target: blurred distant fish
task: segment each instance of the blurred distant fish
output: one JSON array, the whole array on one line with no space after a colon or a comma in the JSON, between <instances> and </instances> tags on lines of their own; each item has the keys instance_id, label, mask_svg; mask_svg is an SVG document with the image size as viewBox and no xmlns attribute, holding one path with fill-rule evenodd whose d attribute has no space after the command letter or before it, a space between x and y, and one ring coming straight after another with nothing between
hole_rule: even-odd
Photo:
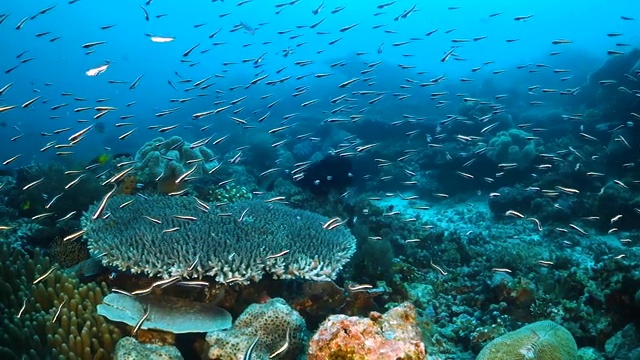
<instances>
[{"instance_id":1,"label":"blurred distant fish","mask_svg":"<svg viewBox=\"0 0 640 360\"><path fill-rule=\"evenodd\" d=\"M6 84L5 86L0 89L0 96L4 95L4 94L8 89L12 87L13 83L13 82Z\"/></svg>"},{"instance_id":2,"label":"blurred distant fish","mask_svg":"<svg viewBox=\"0 0 640 360\"><path fill-rule=\"evenodd\" d=\"M151 36L150 38L152 42L159 43L165 43L174 41L175 39L176 38L172 37L154 36Z\"/></svg>"},{"instance_id":3,"label":"blurred distant fish","mask_svg":"<svg viewBox=\"0 0 640 360\"><path fill-rule=\"evenodd\" d=\"M144 75L139 75L129 87L131 90L135 89Z\"/></svg>"},{"instance_id":4,"label":"blurred distant fish","mask_svg":"<svg viewBox=\"0 0 640 360\"><path fill-rule=\"evenodd\" d=\"M530 15L518 16L514 17L514 20L517 21L525 21L529 19L535 15L531 14Z\"/></svg>"},{"instance_id":5,"label":"blurred distant fish","mask_svg":"<svg viewBox=\"0 0 640 360\"><path fill-rule=\"evenodd\" d=\"M246 31L252 35L256 34L255 33L255 28L252 27L243 22L240 22L239 25Z\"/></svg>"},{"instance_id":6,"label":"blurred distant fish","mask_svg":"<svg viewBox=\"0 0 640 360\"><path fill-rule=\"evenodd\" d=\"M414 4L410 9L406 10L399 15L394 18L394 21L398 21L398 20L407 18L410 14L416 11L417 4Z\"/></svg>"},{"instance_id":7,"label":"blurred distant fish","mask_svg":"<svg viewBox=\"0 0 640 360\"><path fill-rule=\"evenodd\" d=\"M320 11L321 11L324 6L324 1L322 1L313 11L312 9L312 13L315 15L318 15Z\"/></svg>"},{"instance_id":8,"label":"blurred distant fish","mask_svg":"<svg viewBox=\"0 0 640 360\"><path fill-rule=\"evenodd\" d=\"M396 3L398 1L391 1L393 2L384 3L377 5L377 8L380 9L384 9L384 8L392 5Z\"/></svg>"},{"instance_id":9,"label":"blurred distant fish","mask_svg":"<svg viewBox=\"0 0 640 360\"><path fill-rule=\"evenodd\" d=\"M21 30L24 25L25 24L28 19L29 21L29 17L28 16L24 18L16 25L15 29L17 30Z\"/></svg>"},{"instance_id":10,"label":"blurred distant fish","mask_svg":"<svg viewBox=\"0 0 640 360\"><path fill-rule=\"evenodd\" d=\"M194 50L201 45L199 44L201 43L197 43L197 44L193 46L187 50L181 55L184 57L188 57L192 52Z\"/></svg>"},{"instance_id":11,"label":"blurred distant fish","mask_svg":"<svg viewBox=\"0 0 640 360\"><path fill-rule=\"evenodd\" d=\"M109 66L109 64L106 64L95 68L89 69L91 70L86 71L86 75L89 76L97 76L105 72Z\"/></svg>"},{"instance_id":12,"label":"blurred distant fish","mask_svg":"<svg viewBox=\"0 0 640 360\"><path fill-rule=\"evenodd\" d=\"M144 13L145 19L146 21L150 21L149 14L146 9L142 6L140 6L140 7Z\"/></svg>"},{"instance_id":13,"label":"blurred distant fish","mask_svg":"<svg viewBox=\"0 0 640 360\"><path fill-rule=\"evenodd\" d=\"M94 41L96 42L91 42L83 44L82 47L82 48L89 49L87 48L92 48L96 46L101 45L106 43L106 41Z\"/></svg>"}]
</instances>

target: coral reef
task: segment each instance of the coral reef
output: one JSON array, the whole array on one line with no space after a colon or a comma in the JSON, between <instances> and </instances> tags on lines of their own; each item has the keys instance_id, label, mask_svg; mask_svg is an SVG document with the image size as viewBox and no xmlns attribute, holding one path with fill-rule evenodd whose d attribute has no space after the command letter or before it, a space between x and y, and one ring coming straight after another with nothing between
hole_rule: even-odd
<instances>
[{"instance_id":1,"label":"coral reef","mask_svg":"<svg viewBox=\"0 0 640 360\"><path fill-rule=\"evenodd\" d=\"M606 357L611 359L628 360L637 359L640 355L640 337L638 334L636 324L630 324L626 326L612 337L606 341L604 348Z\"/></svg>"},{"instance_id":2,"label":"coral reef","mask_svg":"<svg viewBox=\"0 0 640 360\"><path fill-rule=\"evenodd\" d=\"M117 343L114 355L114 360L147 360L151 359L158 360L182 360L183 358L178 349L173 346L141 343L131 337L123 337Z\"/></svg>"},{"instance_id":3,"label":"coral reef","mask_svg":"<svg viewBox=\"0 0 640 360\"><path fill-rule=\"evenodd\" d=\"M252 199L252 195L250 191L248 191L246 187L242 186L232 185L225 185L224 187L213 190L211 194L204 198L213 202L222 203L233 203L244 200L248 200Z\"/></svg>"},{"instance_id":4,"label":"coral reef","mask_svg":"<svg viewBox=\"0 0 640 360\"><path fill-rule=\"evenodd\" d=\"M77 239L73 241L66 241L61 237L56 237L52 243L49 251L49 255L53 262L58 264L65 269L73 267L76 265L89 258L89 253L86 244L80 240Z\"/></svg>"},{"instance_id":5,"label":"coral reef","mask_svg":"<svg viewBox=\"0 0 640 360\"><path fill-rule=\"evenodd\" d=\"M521 130L515 129L500 132L490 140L488 145L490 149L487 152L487 156L498 163L515 163L521 166L525 167L531 164L537 153L535 142L527 139L528 137L532 137L532 135Z\"/></svg>"},{"instance_id":6,"label":"coral reef","mask_svg":"<svg viewBox=\"0 0 640 360\"><path fill-rule=\"evenodd\" d=\"M577 348L576 343L570 332L563 327L551 321L540 321L528 325L499 337L486 345L477 357L477 360L509 360L521 358L544 360L566 360L577 359Z\"/></svg>"},{"instance_id":7,"label":"coral reef","mask_svg":"<svg viewBox=\"0 0 640 360\"><path fill-rule=\"evenodd\" d=\"M0 335L0 350L6 354L10 353L16 357L32 359L106 359L112 354L115 344L120 337L120 331L111 325L95 312L95 306L101 302L103 294L108 292L105 283L98 285L94 283L83 285L76 279L69 277L59 270L54 271L45 279L36 285L31 284L36 278L50 269L51 265L48 258L42 256L39 250L35 251L32 260L20 249L11 247L3 240L0 244L0 291L3 295L0 299L0 307L2 311L0 317L4 331Z\"/></svg>"},{"instance_id":8,"label":"coral reef","mask_svg":"<svg viewBox=\"0 0 640 360\"><path fill-rule=\"evenodd\" d=\"M126 176L125 176L121 183L118 186L118 193L126 195L130 195L134 193L136 191L137 187L137 177L134 175L130 174Z\"/></svg>"},{"instance_id":9,"label":"coral reef","mask_svg":"<svg viewBox=\"0 0 640 360\"><path fill-rule=\"evenodd\" d=\"M15 186L9 189L6 205L17 210L20 216L28 218L45 213L54 213L38 221L41 225L55 225L55 219L62 218L73 211L79 212L85 209L107 191L98 181L92 181L93 176L71 177L64 173L70 169L56 163L46 163L44 164L34 164L17 170ZM25 186L41 179L46 179L36 187L23 190ZM71 165L80 166L75 164Z\"/></svg>"},{"instance_id":10,"label":"coral reef","mask_svg":"<svg viewBox=\"0 0 640 360\"><path fill-rule=\"evenodd\" d=\"M40 237L40 234L46 231L47 229L41 225L29 219L18 219L12 224L11 228L6 230L1 233L8 242L17 247L23 246L35 239Z\"/></svg>"},{"instance_id":11,"label":"coral reef","mask_svg":"<svg viewBox=\"0 0 640 360\"><path fill-rule=\"evenodd\" d=\"M184 197L150 196L146 199L113 196L104 210L111 215L106 219L93 220L92 215L97 211L98 203L83 216L83 223L90 250L94 254L102 254L102 263L124 270L167 278L176 275L191 277L213 276L218 282L236 281L241 282L258 281L266 271L275 278L294 278L299 277L316 280L332 279L355 252L355 239L347 229L341 226L330 230L322 227L329 219L307 211L292 209L284 205L255 200L235 203L205 213L198 209L196 200ZM120 206L129 200L135 200L125 207Z\"/></svg>"},{"instance_id":12,"label":"coral reef","mask_svg":"<svg viewBox=\"0 0 640 360\"><path fill-rule=\"evenodd\" d=\"M175 184L175 179L192 168L197 165L195 170L192 175L195 177L207 172L218 165L213 152L205 146L196 147L177 136L166 139L161 137L153 139L142 146L135 155L136 166L135 164L136 178L143 183L154 183L158 178L158 191L167 193L175 190L171 184Z\"/></svg>"},{"instance_id":13,"label":"coral reef","mask_svg":"<svg viewBox=\"0 0 640 360\"><path fill-rule=\"evenodd\" d=\"M332 315L322 324L311 340L308 352L308 360L342 359L365 360L369 359L390 360L417 360L426 358L426 351L421 339L421 332L416 322L417 315L415 307L409 303L404 303L382 314L372 312L368 318L348 317L344 315Z\"/></svg>"},{"instance_id":14,"label":"coral reef","mask_svg":"<svg viewBox=\"0 0 640 360\"><path fill-rule=\"evenodd\" d=\"M242 359L247 350L256 338L259 339L254 349L253 359L267 359L288 343L286 349L278 355L277 359L296 359L303 351L306 338L306 327L304 319L281 298L273 298L262 304L252 304L243 312L233 325L232 329L225 331L215 331L207 334L206 340L208 345L205 351L209 359L227 359L238 360Z\"/></svg>"},{"instance_id":15,"label":"coral reef","mask_svg":"<svg viewBox=\"0 0 640 360\"><path fill-rule=\"evenodd\" d=\"M212 304L194 302L184 299L167 296L159 296L149 295L138 298L116 293L105 296L103 303L97 306L97 313L112 321L122 322L134 328L137 323L145 314L145 309L149 309L149 314L139 329L151 329L169 332L174 334L198 332L204 333L216 330L222 330L231 327L231 316L227 311Z\"/></svg>"}]
</instances>

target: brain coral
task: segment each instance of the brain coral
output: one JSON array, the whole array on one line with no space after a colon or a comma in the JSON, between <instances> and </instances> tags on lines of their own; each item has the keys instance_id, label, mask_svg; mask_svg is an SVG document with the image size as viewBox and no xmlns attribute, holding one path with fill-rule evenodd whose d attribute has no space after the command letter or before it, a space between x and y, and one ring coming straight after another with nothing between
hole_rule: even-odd
<instances>
[{"instance_id":1,"label":"brain coral","mask_svg":"<svg viewBox=\"0 0 640 360\"><path fill-rule=\"evenodd\" d=\"M314 213L290 208L285 205L254 200L244 201L228 205L223 208L212 206L209 212L203 212L194 198L155 195L145 198L117 195L108 202L104 212L108 217L91 220L99 204L92 205L82 218L90 251L101 256L103 264L136 273L145 273L151 276L169 277L178 275L189 278L211 276L218 282L259 280L265 271L275 278L294 278L299 277L314 280L331 280L355 252L355 239L344 226L328 230L321 225L329 219ZM120 207L126 202L132 201L129 205Z\"/></svg>"},{"instance_id":2,"label":"brain coral","mask_svg":"<svg viewBox=\"0 0 640 360\"><path fill-rule=\"evenodd\" d=\"M521 359L544 360L568 360L577 359L577 345L570 332L563 327L551 321L546 320L533 323L499 337L487 344L479 354L476 360L510 360Z\"/></svg>"},{"instance_id":3,"label":"brain coral","mask_svg":"<svg viewBox=\"0 0 640 360\"><path fill-rule=\"evenodd\" d=\"M257 337L259 338L253 353L252 359L268 359L288 342L286 350L277 354L277 359L297 359L302 352L306 338L306 325L304 319L281 298L273 298L263 304L252 304L242 313L233 326L231 330L225 331L215 331L207 334L206 340L209 345L207 352L208 358L220 360L242 359L248 348Z\"/></svg>"}]
</instances>

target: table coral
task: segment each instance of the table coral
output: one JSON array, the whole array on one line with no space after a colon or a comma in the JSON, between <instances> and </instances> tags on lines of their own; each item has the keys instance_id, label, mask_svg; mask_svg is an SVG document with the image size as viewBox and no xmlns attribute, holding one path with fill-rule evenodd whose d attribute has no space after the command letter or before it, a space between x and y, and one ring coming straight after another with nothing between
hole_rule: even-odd
<instances>
[{"instance_id":1,"label":"table coral","mask_svg":"<svg viewBox=\"0 0 640 360\"><path fill-rule=\"evenodd\" d=\"M364 360L368 359L389 360L413 360L426 358L426 351L421 339L422 335L416 321L416 311L414 306L409 303L403 303L384 314L372 313L369 318L350 317L343 315L334 315L329 317L320 327L311 340L308 355L308 360L345 359Z\"/></svg>"},{"instance_id":2,"label":"table coral","mask_svg":"<svg viewBox=\"0 0 640 360\"><path fill-rule=\"evenodd\" d=\"M234 324L231 330L225 331L215 331L207 334L206 339L208 346L205 352L209 359L226 360L241 360L249 347L258 336L258 342L254 350L252 359L268 359L270 355L282 348L288 340L288 346L285 351L278 355L277 359L297 359L303 350L306 337L306 325L304 319L281 298L273 298L262 304L252 304L241 314Z\"/></svg>"},{"instance_id":3,"label":"table coral","mask_svg":"<svg viewBox=\"0 0 640 360\"><path fill-rule=\"evenodd\" d=\"M230 281L243 282L258 281L265 272L278 279L305 278L315 280L326 280L335 278L342 267L355 252L355 239L345 226L329 230L322 227L329 219L314 213L290 208L284 205L256 200L238 202L204 213L196 207L198 203L192 198L149 195L146 200L114 194L103 211L111 214L108 219L91 219L99 204L88 210L82 220L90 250L94 254L101 254L103 264L138 273L167 278L177 275L188 277L213 276L217 282ZM131 199L135 201L124 207L120 206ZM174 231L163 231L172 227ZM197 258L197 264L191 266ZM148 219L156 219L157 223Z\"/></svg>"}]
</instances>

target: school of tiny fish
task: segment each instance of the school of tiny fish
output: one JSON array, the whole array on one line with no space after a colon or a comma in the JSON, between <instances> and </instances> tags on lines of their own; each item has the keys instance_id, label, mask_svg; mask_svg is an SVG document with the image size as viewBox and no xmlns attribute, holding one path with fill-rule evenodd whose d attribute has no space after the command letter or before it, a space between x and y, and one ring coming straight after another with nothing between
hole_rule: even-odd
<instances>
[{"instance_id":1,"label":"school of tiny fish","mask_svg":"<svg viewBox=\"0 0 640 360\"><path fill-rule=\"evenodd\" d=\"M106 206L140 164L133 156L117 162L100 161L99 155L131 154L153 138L180 135L192 150L207 146L216 153L216 158L188 160L186 171L177 175L167 196L190 196L203 217L210 212L212 204L193 195L191 185L214 178L213 190L242 185L239 175L219 179L224 170L254 166L246 173L256 181L250 195L267 203L289 204L292 200L269 187L278 179L294 184L309 181L311 189L330 189L341 168L326 168L327 177L309 179L309 170L323 157L350 161L349 185L326 199L340 204L364 202L371 207L350 216L332 216L321 228L355 227L380 206L380 218L413 229L395 246L424 247L425 235L440 226L428 217L448 207L466 209L487 202L495 216L489 221L524 228L536 237L553 236L565 249L578 246L575 239L613 236L621 247L611 248L609 261L638 262L637 246L640 226L640 202L606 203L604 213L573 211L590 197L609 192L623 193L625 199L639 196L640 92L639 8L630 0L616 7L627 11L596 24L575 22L578 29L599 34L593 44L566 36L577 32L551 23L549 14L513 10L529 8L495 1L483 7L472 2L399 0L391 1L293 0L286 2L255 0L186 1L178 6L163 0L129 1L95 4L89 0L67 0L40 7L43 3L27 0L0 6L0 32L4 40L0 78L0 175L8 176L35 163L53 162L63 167L68 181L57 193L42 193L46 206L26 220L57 226L79 219L86 207L60 213L55 206L79 183L94 182L105 190L100 194L85 194L99 204L91 217L94 222L110 218ZM112 291L131 296L142 296L175 285L207 289L212 281L175 276L130 292L113 286ZM448 282L458 271L436 251L417 267ZM568 216L546 219L516 204L528 195L547 201L551 210ZM361 276L345 287L352 293L374 293L377 278ZM261 163L250 156L255 139L269 139L265 149L279 155ZM518 264L503 263L483 270L486 276L516 276ZM32 191L51 181L46 175L20 184L21 192ZM133 197L118 208L125 208L156 186L138 183ZM77 227L67 230L62 242L80 241L87 230ZM558 257L527 259L538 267L553 269ZM483 225L474 224L457 229L467 238L482 232ZM374 242L390 241L387 233L370 231L364 240ZM239 215L222 212L217 215L237 218L238 225L250 220L250 207ZM250 360L263 339L257 335L242 357ZM45 281L59 266L55 265L37 276L32 285ZM268 358L278 358L288 350L290 335L287 329L286 342ZM171 218L197 224L198 216L175 213ZM287 258L292 248L265 255L265 259ZM149 306L130 334L135 335L152 311ZM185 231L180 225L157 230L160 235ZM0 218L0 234L15 227ZM57 323L65 299L53 314L51 321ZM161 219L139 214L151 223L162 224ZM246 280L239 276L226 282L229 286ZM23 316L29 299L24 298L18 317ZM216 166L204 172L206 162L217 162ZM187 271L201 265L196 257ZM594 12L595 5L576 5ZM466 18L449 25L445 19ZM154 179L160 185L165 173ZM332 136L333 145L323 148Z\"/></svg>"}]
</instances>

